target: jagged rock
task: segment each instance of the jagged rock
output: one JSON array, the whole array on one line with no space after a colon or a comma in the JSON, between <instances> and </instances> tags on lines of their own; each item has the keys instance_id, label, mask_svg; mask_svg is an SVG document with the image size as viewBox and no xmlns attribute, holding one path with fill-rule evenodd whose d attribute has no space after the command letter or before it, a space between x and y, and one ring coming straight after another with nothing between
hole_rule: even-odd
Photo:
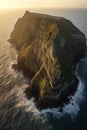
<instances>
[{"instance_id":1,"label":"jagged rock","mask_svg":"<svg viewBox=\"0 0 87 130\"><path fill-rule=\"evenodd\" d=\"M33 13L26 11L23 17L19 19L18 20L14 27L14 29L9 40L16 48L18 50L18 54L17 65L13 65L13 67L22 70L25 76L28 76L31 81L30 85L29 86L25 91L27 95L28 98L34 96L36 100L37 105L41 108L54 107L58 107L59 105L63 105L64 102L67 101L69 95L74 93L77 87L78 81L78 79L76 78L74 70L77 62L79 62L82 57L84 57L86 49L86 40L84 34L78 29L68 20L62 17L56 17L52 16Z\"/></svg>"}]
</instances>

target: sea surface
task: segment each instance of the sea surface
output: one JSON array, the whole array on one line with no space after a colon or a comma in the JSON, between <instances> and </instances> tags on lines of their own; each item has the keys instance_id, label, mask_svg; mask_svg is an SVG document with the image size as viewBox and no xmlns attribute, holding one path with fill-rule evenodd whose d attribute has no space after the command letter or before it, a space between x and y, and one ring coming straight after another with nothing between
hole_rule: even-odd
<instances>
[{"instance_id":1,"label":"sea surface","mask_svg":"<svg viewBox=\"0 0 87 130\"><path fill-rule=\"evenodd\" d=\"M18 9L16 10L0 10L0 130L4 129L13 130L87 130L87 57L86 57L80 61L76 68L76 75L79 80L79 85L77 86L78 88L74 95L74 96L69 97L70 99L70 103L66 105L65 103L64 107L62 112L60 108L55 109L55 108L51 109L47 109L40 111L36 108L33 101L34 99L29 100L27 99L25 94L23 93L26 87L28 87L29 81L27 78L25 78L21 72L18 72L13 69L12 68L12 64L16 63L17 61L17 51L9 44L7 40L8 40L16 22L19 17L23 16L23 15L26 10L26 9ZM43 8L45 9L27 9L28 10L32 12L38 12L57 16L61 16L66 18L72 21L74 25L76 25L85 35L87 39L87 9L47 9Z\"/></svg>"}]
</instances>

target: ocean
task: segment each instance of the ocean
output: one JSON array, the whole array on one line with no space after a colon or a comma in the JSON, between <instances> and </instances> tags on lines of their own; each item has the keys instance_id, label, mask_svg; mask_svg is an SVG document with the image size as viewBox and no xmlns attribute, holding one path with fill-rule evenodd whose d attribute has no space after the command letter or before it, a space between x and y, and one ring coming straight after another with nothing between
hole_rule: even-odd
<instances>
[{"instance_id":1,"label":"ocean","mask_svg":"<svg viewBox=\"0 0 87 130\"><path fill-rule=\"evenodd\" d=\"M17 72L16 70L12 69L12 64L16 63L17 61L17 52L13 46L6 40L8 40L16 22L19 17L23 16L23 15L26 10L26 9L19 9L15 10L0 10L0 130L4 129L13 130L79 130L87 130L87 57L86 57L80 61L76 68L76 75L79 80L79 83L78 88L74 95L74 96L69 97L70 101L67 105L65 104L62 112L59 108L45 109L41 111L38 110L35 106L34 101L33 103L33 98L30 100L27 99L25 94L23 93L26 87L28 87L29 81L28 79L23 76L22 72ZM49 9L43 8L45 9L27 9L31 12L35 12L39 13L52 15L57 16L61 16L66 18L72 21L74 25L78 27L85 35L86 39L87 37L87 9Z\"/></svg>"}]
</instances>

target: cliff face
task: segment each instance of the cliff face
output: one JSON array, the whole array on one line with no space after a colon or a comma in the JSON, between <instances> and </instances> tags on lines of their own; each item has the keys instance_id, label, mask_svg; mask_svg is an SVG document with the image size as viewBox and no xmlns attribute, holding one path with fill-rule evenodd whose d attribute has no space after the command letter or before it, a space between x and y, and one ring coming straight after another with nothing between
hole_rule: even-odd
<instances>
[{"instance_id":1,"label":"cliff face","mask_svg":"<svg viewBox=\"0 0 87 130\"><path fill-rule=\"evenodd\" d=\"M13 65L15 69L16 68L23 71L24 75L28 76L31 82L29 86L30 87L25 90L26 93L28 98L34 96L36 100L38 106L42 108L51 107L56 107L63 104L63 102L68 100L67 99L68 95L73 94L76 89L78 82L78 81L75 76L74 69L76 63L84 56L86 45L85 37L83 33L82 33L68 20L64 18L60 17L55 17L51 16L32 13L26 11L23 17L19 19L15 25L14 29L12 33L9 41L15 46L18 51L18 54L17 65Z\"/></svg>"}]
</instances>

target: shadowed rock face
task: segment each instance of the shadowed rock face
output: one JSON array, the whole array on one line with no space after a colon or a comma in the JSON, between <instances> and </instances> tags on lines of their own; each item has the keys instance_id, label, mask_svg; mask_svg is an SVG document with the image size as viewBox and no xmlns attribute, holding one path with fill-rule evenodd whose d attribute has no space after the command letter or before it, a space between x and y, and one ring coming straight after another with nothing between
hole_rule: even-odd
<instances>
[{"instance_id":1,"label":"shadowed rock face","mask_svg":"<svg viewBox=\"0 0 87 130\"><path fill-rule=\"evenodd\" d=\"M23 17L19 19L15 25L9 41L15 46L18 51L18 54L17 65L13 65L13 67L19 70L22 70L25 76L28 76L31 82L29 86L25 91L27 95L28 98L33 97L31 96L35 97L37 105L41 108L53 107L57 107L60 105L62 106L64 102L67 102L67 97L75 92L78 82L78 80L75 75L74 71L76 63L84 56L86 49L86 42L84 34L79 31L70 21L64 18L60 17L54 17L52 16L33 13L26 11Z\"/></svg>"}]
</instances>

